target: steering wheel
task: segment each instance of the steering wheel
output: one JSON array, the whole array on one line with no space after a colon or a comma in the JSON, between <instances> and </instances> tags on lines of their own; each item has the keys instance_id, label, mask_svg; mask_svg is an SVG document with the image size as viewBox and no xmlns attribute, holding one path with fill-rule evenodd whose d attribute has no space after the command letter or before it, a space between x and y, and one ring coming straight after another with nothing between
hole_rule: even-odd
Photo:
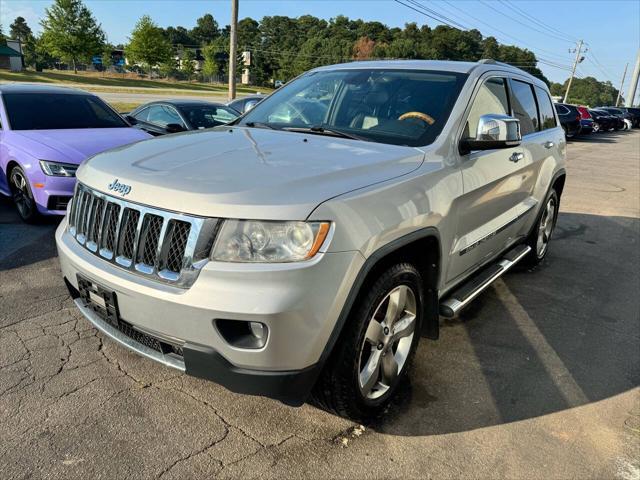
<instances>
[{"instance_id":1,"label":"steering wheel","mask_svg":"<svg viewBox=\"0 0 640 480\"><path fill-rule=\"evenodd\" d=\"M401 121L411 118L416 118L423 121L429 125L433 125L435 123L435 119L429 115L421 112L415 111L411 111L403 114L397 119Z\"/></svg>"}]
</instances>

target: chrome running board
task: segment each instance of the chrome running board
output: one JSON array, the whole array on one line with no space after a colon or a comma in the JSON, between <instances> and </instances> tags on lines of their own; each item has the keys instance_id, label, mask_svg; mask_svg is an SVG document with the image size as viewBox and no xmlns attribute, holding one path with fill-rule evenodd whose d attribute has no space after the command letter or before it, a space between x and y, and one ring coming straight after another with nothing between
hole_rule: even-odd
<instances>
[{"instance_id":1,"label":"chrome running board","mask_svg":"<svg viewBox=\"0 0 640 480\"><path fill-rule=\"evenodd\" d=\"M166 366L174 368L183 372L185 371L185 362L175 356L165 355L153 349L135 341L118 330L103 320L92 310L86 307L82 299L78 298L73 301L77 307L87 320L89 320L93 326L116 342L140 355L160 363Z\"/></svg>"},{"instance_id":2,"label":"chrome running board","mask_svg":"<svg viewBox=\"0 0 640 480\"><path fill-rule=\"evenodd\" d=\"M473 300L489 286L523 258L531 251L531 247L524 245L519 245L511 250L495 263L483 269L464 284L447 297L447 299L440 303L440 315L446 318L451 318L458 314L461 310Z\"/></svg>"}]
</instances>

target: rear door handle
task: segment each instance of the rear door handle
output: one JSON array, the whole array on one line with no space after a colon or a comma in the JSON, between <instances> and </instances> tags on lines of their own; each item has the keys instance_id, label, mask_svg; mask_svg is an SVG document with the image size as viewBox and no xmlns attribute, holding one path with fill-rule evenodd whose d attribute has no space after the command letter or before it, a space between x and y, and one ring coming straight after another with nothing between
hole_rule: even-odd
<instances>
[{"instance_id":1,"label":"rear door handle","mask_svg":"<svg viewBox=\"0 0 640 480\"><path fill-rule=\"evenodd\" d=\"M550 141L548 141L543 144L543 146L547 149L549 149L553 147L554 146L554 142Z\"/></svg>"},{"instance_id":2,"label":"rear door handle","mask_svg":"<svg viewBox=\"0 0 640 480\"><path fill-rule=\"evenodd\" d=\"M521 152L514 152L509 158L510 161L516 163L523 159L524 158L524 154Z\"/></svg>"}]
</instances>

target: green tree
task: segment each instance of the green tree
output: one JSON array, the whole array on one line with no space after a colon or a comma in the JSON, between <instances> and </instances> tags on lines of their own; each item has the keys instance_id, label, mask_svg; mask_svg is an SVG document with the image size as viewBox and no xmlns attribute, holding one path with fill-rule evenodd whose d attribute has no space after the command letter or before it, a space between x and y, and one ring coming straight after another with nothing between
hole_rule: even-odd
<instances>
[{"instance_id":1,"label":"green tree","mask_svg":"<svg viewBox=\"0 0 640 480\"><path fill-rule=\"evenodd\" d=\"M82 61L87 61L92 55L99 54L105 41L104 33L90 11L81 0L55 0L52 6L45 9L45 17L41 22L43 29L42 40L51 53L63 60L72 63L74 70L77 74L77 64Z\"/></svg>"},{"instance_id":2,"label":"green tree","mask_svg":"<svg viewBox=\"0 0 640 480\"><path fill-rule=\"evenodd\" d=\"M214 77L219 73L219 64L216 59L216 54L218 51L218 47L214 44L211 44L204 46L202 52L204 59L202 70L203 75L212 83Z\"/></svg>"},{"instance_id":3,"label":"green tree","mask_svg":"<svg viewBox=\"0 0 640 480\"><path fill-rule=\"evenodd\" d=\"M195 41L197 45L203 45L211 43L214 40L220 35L218 24L211 14L207 14L197 19L196 26L189 33L190 37Z\"/></svg>"},{"instance_id":4,"label":"green tree","mask_svg":"<svg viewBox=\"0 0 640 480\"><path fill-rule=\"evenodd\" d=\"M101 56L102 66L105 72L114 64L112 54L114 48L113 45L108 44L104 46Z\"/></svg>"},{"instance_id":5,"label":"green tree","mask_svg":"<svg viewBox=\"0 0 640 480\"><path fill-rule=\"evenodd\" d=\"M167 62L173 55L173 48L164 36L162 29L157 26L148 15L144 15L136 24L131 35L129 44L125 47L125 52L127 56L131 61L139 63L149 71L154 67Z\"/></svg>"},{"instance_id":6,"label":"green tree","mask_svg":"<svg viewBox=\"0 0 640 480\"><path fill-rule=\"evenodd\" d=\"M158 68L161 76L165 78L169 78L175 76L177 71L177 63L174 57L170 56L163 62L159 63Z\"/></svg>"},{"instance_id":7,"label":"green tree","mask_svg":"<svg viewBox=\"0 0 640 480\"><path fill-rule=\"evenodd\" d=\"M195 53L192 49L188 48L188 49L184 50L182 55L181 62L181 71L184 73L188 80L191 80L195 71Z\"/></svg>"},{"instance_id":8,"label":"green tree","mask_svg":"<svg viewBox=\"0 0 640 480\"><path fill-rule=\"evenodd\" d=\"M18 16L10 26L10 37L21 41L22 42L26 42L29 37L32 36L32 30L28 25L26 21L22 16Z\"/></svg>"}]
</instances>

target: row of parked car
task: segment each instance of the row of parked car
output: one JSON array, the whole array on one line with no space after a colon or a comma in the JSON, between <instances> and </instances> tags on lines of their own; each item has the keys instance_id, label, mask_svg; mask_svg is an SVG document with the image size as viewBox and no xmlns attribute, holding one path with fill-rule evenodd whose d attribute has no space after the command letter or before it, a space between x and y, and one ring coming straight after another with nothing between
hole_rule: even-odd
<instances>
[{"instance_id":1,"label":"row of parked car","mask_svg":"<svg viewBox=\"0 0 640 480\"><path fill-rule=\"evenodd\" d=\"M64 215L75 185L75 172L81 162L97 153L159 135L210 128L231 122L262 100L265 95L252 95L224 104L196 100L162 101L145 104L122 116L97 96L83 91L63 87L23 84L0 84L0 193L12 197L22 220L32 222L42 215Z\"/></svg>"},{"instance_id":2,"label":"row of parked car","mask_svg":"<svg viewBox=\"0 0 640 480\"><path fill-rule=\"evenodd\" d=\"M555 108L561 123L563 129L567 138L573 138L580 135L617 130L630 130L633 128L640 128L640 108L622 107L605 107L589 108L582 106L560 103L556 103Z\"/></svg>"}]
</instances>

